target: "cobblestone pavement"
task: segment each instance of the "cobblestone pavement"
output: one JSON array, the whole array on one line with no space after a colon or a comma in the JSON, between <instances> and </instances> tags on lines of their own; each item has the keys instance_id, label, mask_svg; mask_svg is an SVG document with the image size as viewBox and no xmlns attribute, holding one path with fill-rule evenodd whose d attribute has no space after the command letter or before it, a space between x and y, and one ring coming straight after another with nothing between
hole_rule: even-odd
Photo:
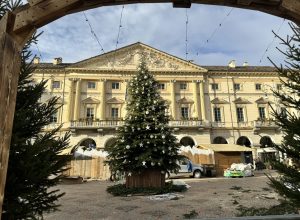
<instances>
[{"instance_id":1,"label":"cobblestone pavement","mask_svg":"<svg viewBox=\"0 0 300 220\"><path fill-rule=\"evenodd\" d=\"M58 185L58 188L67 194L59 201L62 206L60 208L61 211L48 214L45 217L46 220L58 220L62 219L75 220L97 219L114 220L139 219L137 220L156 219L184 219L184 214L197 213L197 218L209 218L232 217L237 213L236 208L240 205L251 207L268 207L278 203L277 196L267 184L268 180L262 171L256 173L255 177L237 178L213 178L191 179L189 178L181 179L191 186L187 192L181 193L184 197L177 200L161 201L156 201L150 200L148 196L114 197L106 192L106 187L114 183L106 181L93 181L81 184Z\"/></svg>"}]
</instances>

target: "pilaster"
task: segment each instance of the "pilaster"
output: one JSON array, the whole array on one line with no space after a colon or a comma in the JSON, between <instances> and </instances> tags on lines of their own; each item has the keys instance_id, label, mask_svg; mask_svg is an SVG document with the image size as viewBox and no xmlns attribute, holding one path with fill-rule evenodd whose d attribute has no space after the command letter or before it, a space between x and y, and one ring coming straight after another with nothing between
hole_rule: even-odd
<instances>
[{"instance_id":1,"label":"pilaster","mask_svg":"<svg viewBox=\"0 0 300 220\"><path fill-rule=\"evenodd\" d=\"M205 105L205 101L204 86L204 80L201 80L200 83L200 98L201 114L201 120L205 121L206 120Z\"/></svg>"},{"instance_id":2,"label":"pilaster","mask_svg":"<svg viewBox=\"0 0 300 220\"><path fill-rule=\"evenodd\" d=\"M193 114L193 117L199 119L201 118L200 108L200 104L199 89L199 84L200 80L193 80L193 96L195 108L195 110Z\"/></svg>"},{"instance_id":3,"label":"pilaster","mask_svg":"<svg viewBox=\"0 0 300 220\"><path fill-rule=\"evenodd\" d=\"M105 120L106 118L106 110L105 112L106 104L106 79L101 79L99 83L100 100L100 107L99 109L100 113L99 111L100 120Z\"/></svg>"},{"instance_id":4,"label":"pilaster","mask_svg":"<svg viewBox=\"0 0 300 220\"><path fill-rule=\"evenodd\" d=\"M171 103L171 115L175 121L177 119L176 104L176 92L175 87L176 89L176 80L172 80L170 81L170 85L171 99L170 97Z\"/></svg>"},{"instance_id":5,"label":"pilaster","mask_svg":"<svg viewBox=\"0 0 300 220\"><path fill-rule=\"evenodd\" d=\"M75 102L74 111L73 120L79 120L80 113L80 109L81 93L81 79L76 79L76 85L75 98Z\"/></svg>"}]
</instances>

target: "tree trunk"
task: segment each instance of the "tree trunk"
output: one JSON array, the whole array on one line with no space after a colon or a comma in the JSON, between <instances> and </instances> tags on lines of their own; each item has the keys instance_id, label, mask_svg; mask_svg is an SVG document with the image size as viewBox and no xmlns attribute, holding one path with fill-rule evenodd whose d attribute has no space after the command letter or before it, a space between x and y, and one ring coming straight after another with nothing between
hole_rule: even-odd
<instances>
[{"instance_id":1,"label":"tree trunk","mask_svg":"<svg viewBox=\"0 0 300 220\"><path fill-rule=\"evenodd\" d=\"M161 188L165 186L165 174L162 174L160 170L158 170L148 169L139 174L138 173L134 173L126 176L126 187L128 188L143 187L147 188L148 187L152 187Z\"/></svg>"}]
</instances>

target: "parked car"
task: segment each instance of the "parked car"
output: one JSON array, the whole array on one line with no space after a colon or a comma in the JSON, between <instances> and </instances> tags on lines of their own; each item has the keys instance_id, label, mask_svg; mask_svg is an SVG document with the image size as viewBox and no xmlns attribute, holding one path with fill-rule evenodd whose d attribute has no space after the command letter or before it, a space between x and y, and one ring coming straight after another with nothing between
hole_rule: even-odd
<instances>
[{"instance_id":1,"label":"parked car","mask_svg":"<svg viewBox=\"0 0 300 220\"><path fill-rule=\"evenodd\" d=\"M216 176L216 170L214 166L215 165L210 165L198 164L192 163L192 161L188 159L182 160L184 161L179 162L180 169L177 174L168 172L166 172L166 179L167 179L174 176L187 175L191 176L195 178L201 178L202 176L213 177L211 176Z\"/></svg>"}]
</instances>

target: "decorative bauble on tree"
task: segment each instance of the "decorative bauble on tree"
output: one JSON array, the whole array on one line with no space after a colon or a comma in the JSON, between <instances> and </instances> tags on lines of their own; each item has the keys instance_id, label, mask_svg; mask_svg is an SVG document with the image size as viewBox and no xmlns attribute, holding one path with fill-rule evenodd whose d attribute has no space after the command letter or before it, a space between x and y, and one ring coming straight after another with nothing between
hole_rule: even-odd
<instances>
[{"instance_id":1,"label":"decorative bauble on tree","mask_svg":"<svg viewBox=\"0 0 300 220\"><path fill-rule=\"evenodd\" d=\"M177 172L179 168L177 161L181 160L185 157L178 154L179 148L176 137L172 134L172 130L168 127L169 117L165 113L168 108L166 101L161 98L158 89L158 83L150 73L147 68L145 58L142 58L137 70L137 74L134 76L129 84L128 92L129 96L127 102L127 113L124 125L118 129L117 138L118 140L115 146L106 147L105 150L109 153L107 162L110 168L113 173L121 172L127 174L126 185L129 187L137 187L139 186L150 187L164 186L164 175L165 171ZM151 175L158 175L160 179L160 184L155 183L151 183ZM128 179L128 173L132 174ZM144 179L149 177L149 181ZM145 182L143 184L137 182Z\"/></svg>"}]
</instances>

